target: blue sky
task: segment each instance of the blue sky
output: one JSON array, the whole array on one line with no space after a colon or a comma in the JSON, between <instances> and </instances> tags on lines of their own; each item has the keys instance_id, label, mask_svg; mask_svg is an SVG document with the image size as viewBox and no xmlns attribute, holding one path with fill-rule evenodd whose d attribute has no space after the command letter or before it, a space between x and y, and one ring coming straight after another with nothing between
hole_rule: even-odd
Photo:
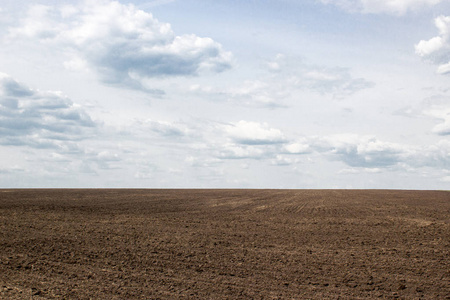
<instances>
[{"instance_id":1,"label":"blue sky","mask_svg":"<svg viewBox=\"0 0 450 300\"><path fill-rule=\"evenodd\" d=\"M0 1L0 187L73 187L304 188L353 188L450 189L450 1L442 0L329 0L199 1L184 0L130 1L89 0L83 1Z\"/></svg>"}]
</instances>

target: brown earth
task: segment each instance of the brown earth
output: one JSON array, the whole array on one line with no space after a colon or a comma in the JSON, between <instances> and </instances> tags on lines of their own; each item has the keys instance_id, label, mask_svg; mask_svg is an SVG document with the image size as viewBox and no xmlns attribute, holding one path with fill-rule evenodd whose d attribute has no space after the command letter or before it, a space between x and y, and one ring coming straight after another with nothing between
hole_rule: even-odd
<instances>
[{"instance_id":1,"label":"brown earth","mask_svg":"<svg viewBox=\"0 0 450 300\"><path fill-rule=\"evenodd\" d=\"M0 299L272 299L364 299L368 298L433 299L450 299L450 192L440 191L337 190L63 190L0 190Z\"/></svg>"}]
</instances>

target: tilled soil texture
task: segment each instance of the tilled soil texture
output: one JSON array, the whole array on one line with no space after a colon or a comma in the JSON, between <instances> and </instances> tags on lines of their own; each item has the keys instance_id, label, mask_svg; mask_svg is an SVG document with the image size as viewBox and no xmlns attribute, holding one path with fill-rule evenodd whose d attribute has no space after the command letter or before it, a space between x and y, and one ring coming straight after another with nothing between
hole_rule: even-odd
<instances>
[{"instance_id":1,"label":"tilled soil texture","mask_svg":"<svg viewBox=\"0 0 450 300\"><path fill-rule=\"evenodd\" d=\"M450 299L450 192L439 191L337 190L107 190L103 189L77 190L0 190L0 299L337 299L392 298L411 299Z\"/></svg>"}]
</instances>

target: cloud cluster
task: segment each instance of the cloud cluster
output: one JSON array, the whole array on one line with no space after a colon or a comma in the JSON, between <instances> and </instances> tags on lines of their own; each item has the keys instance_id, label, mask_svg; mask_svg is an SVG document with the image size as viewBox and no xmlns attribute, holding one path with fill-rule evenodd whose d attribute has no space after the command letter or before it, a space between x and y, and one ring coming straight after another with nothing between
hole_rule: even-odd
<instances>
[{"instance_id":1,"label":"cloud cluster","mask_svg":"<svg viewBox=\"0 0 450 300\"><path fill-rule=\"evenodd\" d=\"M327 157L332 160L339 160L352 167L369 168L381 168L393 166L404 160L408 151L406 147L378 140L374 138L348 134L320 137L314 136L290 137L278 129L270 127L267 123L250 122L241 120L235 123L227 124L220 127L215 141L209 143L215 142L213 152L218 159L243 159L270 160L272 165L291 165L299 162L299 160L291 158L315 153ZM217 137L221 135L225 138L221 142Z\"/></svg>"},{"instance_id":2,"label":"cloud cluster","mask_svg":"<svg viewBox=\"0 0 450 300\"><path fill-rule=\"evenodd\" d=\"M1 104L0 109L2 137L0 141L1 145L8 146L12 144L39 148L46 147L51 148L46 157L46 175L83 173L98 176L105 172L123 172L127 174L134 174L136 179L145 180L154 179L166 172L176 171L178 175L189 174L219 181L228 177L231 166L239 167L250 164L254 164L284 168L293 172L324 161L341 162L341 174L375 173L397 171L417 172L423 169L432 170L446 174L450 171L450 142L444 141L431 145L423 146L406 145L384 141L373 136L363 136L355 134L346 134L319 136L301 136L283 131L266 123L242 120L230 123L220 123L205 120L179 121L143 120L130 124L129 132L106 132L98 129L95 141L87 140L82 148L73 147L72 152L60 148L59 131L65 132L65 145L71 145L70 141L81 141L96 125L86 114L67 99L61 96L47 97L52 94L32 90L4 75L1 80ZM72 117L68 124L66 116L69 112L80 117ZM116 144L119 134L125 147ZM430 105L430 113L440 108ZM114 142L110 141L111 134L115 137ZM20 120L13 124L12 118Z\"/></svg>"},{"instance_id":3,"label":"cloud cluster","mask_svg":"<svg viewBox=\"0 0 450 300\"><path fill-rule=\"evenodd\" d=\"M146 78L170 76L190 76L206 70L214 72L221 72L231 67L232 61L231 53L223 50L221 45L209 38L202 38L192 34L188 35L176 36L172 30L169 24L160 22L149 13L138 9L131 4L123 5L116 1L101 0L97 1L85 0L80 6L68 5L57 7L50 7L39 5L34 5L29 9L27 17L22 20L21 26L10 29L10 38L26 37L61 46L72 54L72 59L66 62L65 66L72 68L87 66L98 72L103 82L113 84L136 88L144 88L141 81Z\"/></svg>"},{"instance_id":4,"label":"cloud cluster","mask_svg":"<svg viewBox=\"0 0 450 300\"><path fill-rule=\"evenodd\" d=\"M58 92L45 92L32 89L18 82L8 75L0 73L0 144L5 145L25 145L37 148L47 148L60 147L63 145L68 146L67 142L80 140L90 135L92 131L97 125L84 110L76 105L69 99L65 97Z\"/></svg>"},{"instance_id":5,"label":"cloud cluster","mask_svg":"<svg viewBox=\"0 0 450 300\"><path fill-rule=\"evenodd\" d=\"M402 15L410 11L415 11L425 7L430 7L438 4L445 0L318 0L321 2L327 4L333 4L351 12L370 13L376 14L379 13L385 13L397 15Z\"/></svg>"},{"instance_id":6,"label":"cloud cluster","mask_svg":"<svg viewBox=\"0 0 450 300\"><path fill-rule=\"evenodd\" d=\"M421 40L415 47L416 53L425 59L437 65L438 65L437 72L440 74L450 74L450 16L440 16L435 19L435 24L439 31L439 35L428 40Z\"/></svg>"},{"instance_id":7,"label":"cloud cluster","mask_svg":"<svg viewBox=\"0 0 450 300\"><path fill-rule=\"evenodd\" d=\"M267 123L241 121L234 123L222 125L212 130L215 134L208 137L208 150L202 154L221 160L239 159L266 160L272 165L285 166L301 163L299 157L312 156L326 158L332 161L340 161L355 170L364 170L368 172L374 171L378 172L384 169L401 169L431 167L445 170L450 169L450 142L442 141L434 145L424 146L417 146L394 143L381 140L373 136L363 136L355 134L344 134L324 136L289 136L278 129L270 127Z\"/></svg>"},{"instance_id":8,"label":"cloud cluster","mask_svg":"<svg viewBox=\"0 0 450 300\"><path fill-rule=\"evenodd\" d=\"M329 148L330 153L337 159L342 161L351 167L370 168L380 168L393 166L404 160L408 153L408 148L404 146L387 142L380 141L374 137L351 135L336 135L325 138L323 141L325 145L324 149Z\"/></svg>"},{"instance_id":9,"label":"cloud cluster","mask_svg":"<svg viewBox=\"0 0 450 300\"><path fill-rule=\"evenodd\" d=\"M249 106L259 106L272 108L285 106L282 102L289 98L298 98L298 92L301 91L311 92L323 95L329 95L337 99L341 99L365 89L374 87L374 83L362 78L355 78L348 69L337 67L328 67L309 64L304 62L299 58L278 54L275 58L264 62L266 73L264 77L258 79L246 80L236 86L220 87L192 85L189 91L194 94L205 95L210 99L217 99L230 101L239 104Z\"/></svg>"},{"instance_id":10,"label":"cloud cluster","mask_svg":"<svg viewBox=\"0 0 450 300\"><path fill-rule=\"evenodd\" d=\"M212 127L212 133L209 137L208 145L209 155L221 160L246 159L259 160L272 158L280 147L287 141L287 137L279 130L271 127L266 123L262 123L242 120L237 122L225 124L216 125Z\"/></svg>"}]
</instances>

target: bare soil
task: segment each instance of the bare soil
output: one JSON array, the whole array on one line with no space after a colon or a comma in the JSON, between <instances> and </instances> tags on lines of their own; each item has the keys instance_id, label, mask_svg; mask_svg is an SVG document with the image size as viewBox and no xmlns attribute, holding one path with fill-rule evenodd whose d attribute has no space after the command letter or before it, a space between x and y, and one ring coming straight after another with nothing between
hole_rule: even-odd
<instances>
[{"instance_id":1,"label":"bare soil","mask_svg":"<svg viewBox=\"0 0 450 300\"><path fill-rule=\"evenodd\" d=\"M339 299L450 299L450 192L442 191L344 190L152 190L92 189L88 190L51 189L47 190L0 190L0 299Z\"/></svg>"}]
</instances>

